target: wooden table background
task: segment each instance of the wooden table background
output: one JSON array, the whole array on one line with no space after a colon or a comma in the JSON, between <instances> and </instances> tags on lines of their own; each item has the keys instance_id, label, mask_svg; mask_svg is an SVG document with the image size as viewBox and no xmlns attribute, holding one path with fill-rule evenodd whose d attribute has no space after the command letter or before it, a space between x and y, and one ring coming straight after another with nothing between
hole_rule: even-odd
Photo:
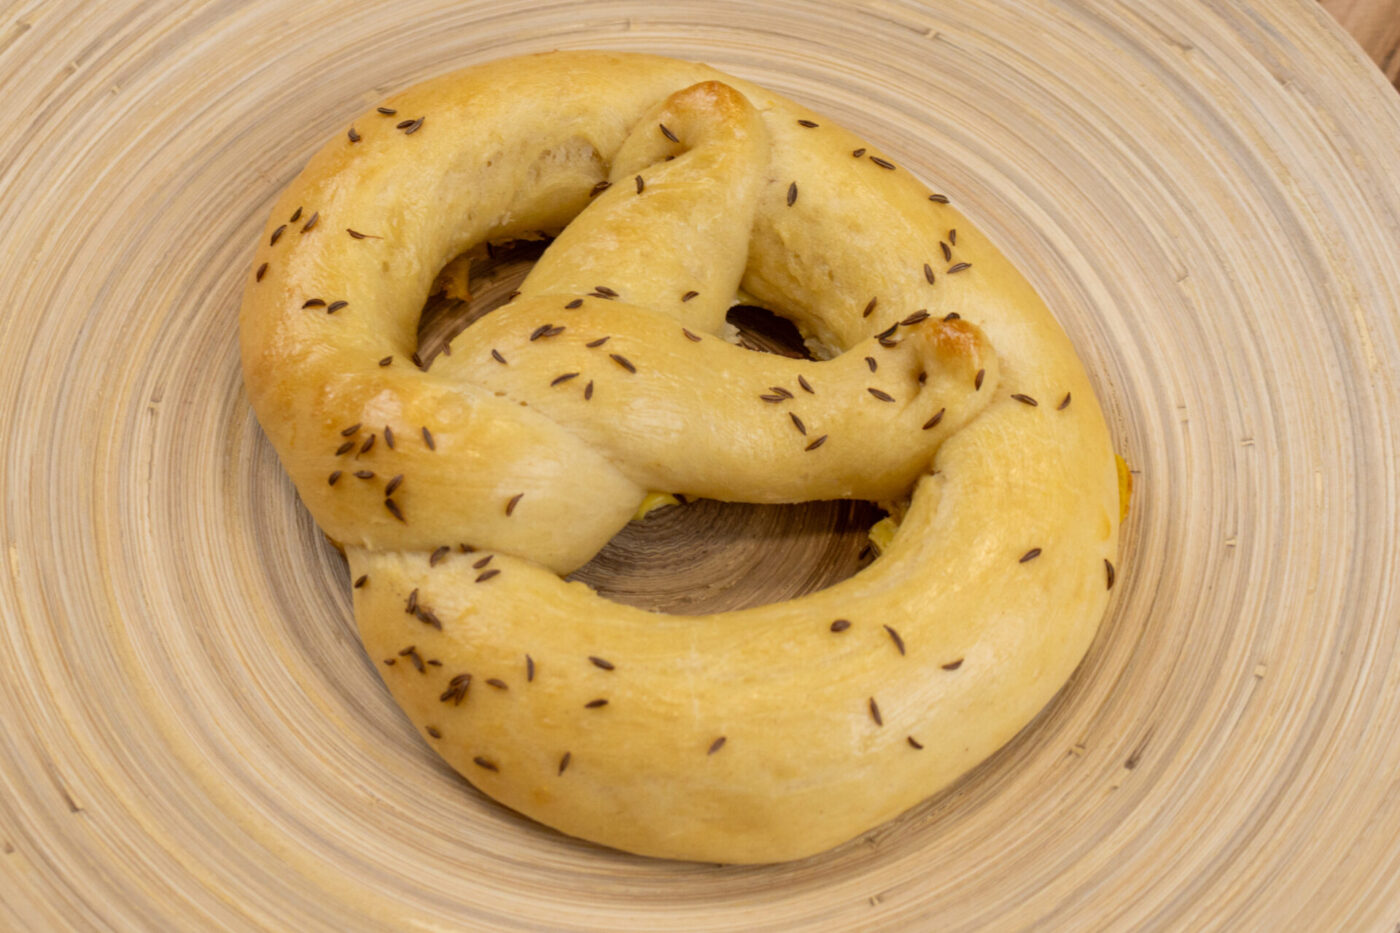
<instances>
[{"instance_id":1,"label":"wooden table background","mask_svg":"<svg viewBox=\"0 0 1400 933\"><path fill-rule=\"evenodd\" d=\"M1392 83L1400 89L1400 0L1321 0L1322 5L1359 43Z\"/></svg>"}]
</instances>

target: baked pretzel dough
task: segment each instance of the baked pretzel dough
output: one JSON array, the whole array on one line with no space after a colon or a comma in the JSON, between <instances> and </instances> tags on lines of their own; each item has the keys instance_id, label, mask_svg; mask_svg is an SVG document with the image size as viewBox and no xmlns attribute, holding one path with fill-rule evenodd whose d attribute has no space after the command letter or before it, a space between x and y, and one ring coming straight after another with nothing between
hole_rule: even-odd
<instances>
[{"instance_id":1,"label":"baked pretzel dough","mask_svg":"<svg viewBox=\"0 0 1400 933\"><path fill-rule=\"evenodd\" d=\"M241 316L244 375L253 407L309 510L349 558L360 636L397 701L447 761L489 796L564 832L641 854L729 862L777 861L817 853L897 815L983 760L1042 710L1083 657L1107 604L1120 517L1114 456L1094 393L1065 336L1026 281L956 210L869 144L788 100L697 63L583 51L498 61L423 83L396 96L322 149L276 203L250 274ZM851 579L791 602L704 616L667 616L612 603L563 575L587 561L630 519L650 490L749 502L897 498L912 491L907 510L884 554ZM558 233L513 300L467 327L426 370L413 364L418 315L439 268L472 246L536 233ZM838 354L821 362L752 353L719 336L739 288Z\"/></svg>"}]
</instances>

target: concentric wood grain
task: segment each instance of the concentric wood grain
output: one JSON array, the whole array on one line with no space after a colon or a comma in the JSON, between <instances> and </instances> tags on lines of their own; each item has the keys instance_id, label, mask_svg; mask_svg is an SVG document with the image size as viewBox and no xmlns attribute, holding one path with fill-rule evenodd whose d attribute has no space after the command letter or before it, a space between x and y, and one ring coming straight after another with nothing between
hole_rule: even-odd
<instances>
[{"instance_id":1,"label":"concentric wood grain","mask_svg":"<svg viewBox=\"0 0 1400 933\"><path fill-rule=\"evenodd\" d=\"M0 598L0 929L488 929L1391 930L1400 919L1400 509L1395 468L1400 401L1400 99L1315 3L987 0L748 3L304 2L212 3L60 0L0 7L0 204L0 421L5 565ZM739 868L638 859L568 839L523 820L474 793L414 736L362 654L351 625L344 566L301 509L241 395L235 332L239 291L265 210L311 152L378 95L471 61L556 47L637 49L705 60L802 100L872 138L955 200L1025 269L1080 347L1138 483L1112 612L1077 677L1034 725L955 788L863 839L801 864Z\"/></svg>"}]
</instances>

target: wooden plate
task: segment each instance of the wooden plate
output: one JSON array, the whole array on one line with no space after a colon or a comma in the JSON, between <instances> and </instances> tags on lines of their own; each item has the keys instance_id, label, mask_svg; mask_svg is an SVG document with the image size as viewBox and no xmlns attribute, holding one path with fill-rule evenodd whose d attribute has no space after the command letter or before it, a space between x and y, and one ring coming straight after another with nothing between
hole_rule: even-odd
<instances>
[{"instance_id":1,"label":"wooden plate","mask_svg":"<svg viewBox=\"0 0 1400 933\"><path fill-rule=\"evenodd\" d=\"M1400 274L1400 100L1314 3L906 2L509 3L426 0L188 4L173 0L53 0L0 11L0 193L0 384L6 552L0 610L0 927L15 929L402 929L769 930L1391 929L1400 918L1400 558L1397 452ZM321 143L377 97L434 73L489 58L558 47L626 48L700 59L788 94L865 134L955 199L1031 277L1071 334L1094 375L1121 449L1139 473L1114 606L1082 670L1034 725L954 788L850 845L800 864L743 868L639 859L562 837L482 799L431 754L391 702L353 634L344 566L299 507L240 390L235 311L256 234L274 196Z\"/></svg>"}]
</instances>

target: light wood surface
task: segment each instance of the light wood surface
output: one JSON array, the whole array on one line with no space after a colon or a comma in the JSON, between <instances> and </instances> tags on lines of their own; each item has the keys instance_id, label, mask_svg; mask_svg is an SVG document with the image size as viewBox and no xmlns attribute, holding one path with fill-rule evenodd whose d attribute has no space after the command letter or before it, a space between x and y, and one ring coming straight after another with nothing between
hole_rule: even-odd
<instances>
[{"instance_id":1,"label":"light wood surface","mask_svg":"<svg viewBox=\"0 0 1400 933\"><path fill-rule=\"evenodd\" d=\"M432 0L227 3L53 0L0 9L0 198L0 393L6 550L0 612L0 929L1086 930L1393 930L1400 916L1400 520L1397 473L1400 343L1400 97L1315 2L1110 3L1001 0L653 4L632 0L569 4ZM1079 346L1137 482L1114 605L1084 666L1037 723L954 788L859 841L805 862L757 869L665 862L607 852L535 826L474 793L425 747L383 689L352 631L344 564L299 507L241 392L235 327L239 293L267 207L312 151L378 96L454 66L553 47L636 49L704 60L801 100L871 138L950 196L1026 271Z\"/></svg>"}]
</instances>

